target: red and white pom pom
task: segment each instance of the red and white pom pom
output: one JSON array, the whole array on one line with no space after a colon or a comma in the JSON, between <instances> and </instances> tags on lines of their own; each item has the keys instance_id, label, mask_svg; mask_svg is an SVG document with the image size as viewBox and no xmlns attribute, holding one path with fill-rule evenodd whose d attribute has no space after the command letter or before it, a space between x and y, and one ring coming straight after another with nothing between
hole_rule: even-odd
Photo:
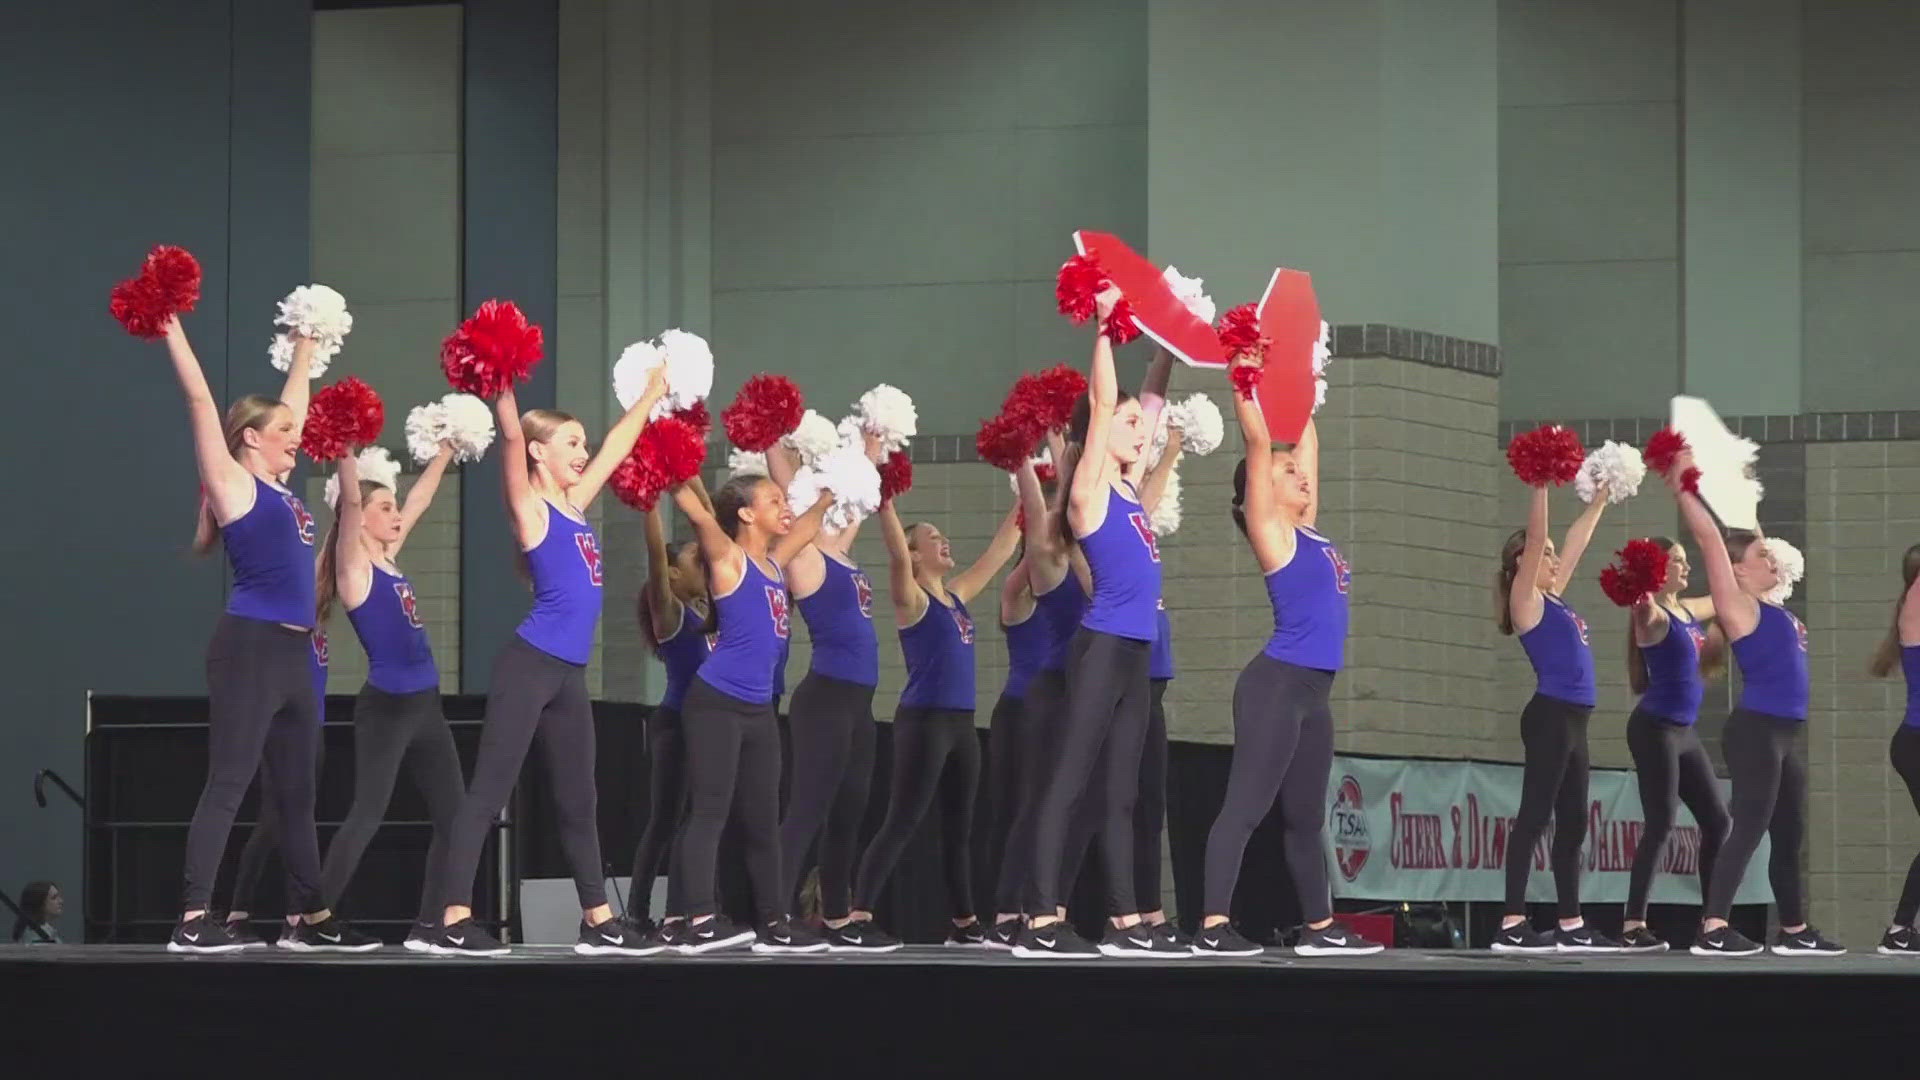
<instances>
[{"instance_id":1,"label":"red and white pom pom","mask_svg":"<svg viewBox=\"0 0 1920 1080\"><path fill-rule=\"evenodd\" d=\"M685 408L676 410L671 415L679 418L698 431L704 440L709 434L712 426L711 417L705 401L698 401Z\"/></svg>"},{"instance_id":2,"label":"red and white pom pom","mask_svg":"<svg viewBox=\"0 0 1920 1080\"><path fill-rule=\"evenodd\" d=\"M720 415L731 444L750 451L764 451L797 428L803 415L803 399L795 384L784 376L762 373L750 377L741 388L733 402Z\"/></svg>"},{"instance_id":3,"label":"red and white pom pom","mask_svg":"<svg viewBox=\"0 0 1920 1080\"><path fill-rule=\"evenodd\" d=\"M1530 487L1570 483L1578 475L1585 459L1585 452L1577 434L1562 426L1549 424L1515 436L1508 445L1507 456L1515 475Z\"/></svg>"},{"instance_id":4,"label":"red and white pom pom","mask_svg":"<svg viewBox=\"0 0 1920 1080\"><path fill-rule=\"evenodd\" d=\"M1797 582L1805 576L1805 556L1791 543L1777 536L1768 536L1761 540L1774 564L1778 575L1776 585L1761 596L1761 600L1778 605L1784 605L1791 597Z\"/></svg>"},{"instance_id":5,"label":"red and white pom pom","mask_svg":"<svg viewBox=\"0 0 1920 1080\"><path fill-rule=\"evenodd\" d=\"M895 450L881 463L878 470L881 478L881 496L883 501L890 500L911 489L913 473L910 457L904 450Z\"/></svg>"},{"instance_id":6,"label":"red and white pom pom","mask_svg":"<svg viewBox=\"0 0 1920 1080\"><path fill-rule=\"evenodd\" d=\"M879 437L883 450L889 453L902 449L917 433L917 411L910 396L889 384L879 384L862 395L856 403L855 412L859 417L863 429Z\"/></svg>"},{"instance_id":7,"label":"red and white pom pom","mask_svg":"<svg viewBox=\"0 0 1920 1080\"><path fill-rule=\"evenodd\" d=\"M683 413L704 401L711 392L714 370L712 353L706 341L697 335L677 329L671 329L662 333L657 340L637 342L627 347L616 361L613 371L613 389L623 409L631 408L644 392L652 371L664 363L667 392L652 408L648 419L659 419L675 413Z\"/></svg>"},{"instance_id":8,"label":"red and white pom pom","mask_svg":"<svg viewBox=\"0 0 1920 1080\"><path fill-rule=\"evenodd\" d=\"M483 398L494 398L518 381L524 381L543 356L543 332L512 302L489 298L442 343L441 363L443 372L453 389Z\"/></svg>"},{"instance_id":9,"label":"red and white pom pom","mask_svg":"<svg viewBox=\"0 0 1920 1080\"><path fill-rule=\"evenodd\" d=\"M183 248L161 244L149 252L138 275L115 285L110 294L109 312L133 336L150 339L161 337L168 318L193 311L200 297L202 270L195 257Z\"/></svg>"},{"instance_id":10,"label":"red and white pom pom","mask_svg":"<svg viewBox=\"0 0 1920 1080\"><path fill-rule=\"evenodd\" d=\"M1063 263L1056 277L1056 300L1059 311L1077 325L1084 323L1096 314L1097 308L1095 298L1108 282L1107 276L1093 257L1076 254Z\"/></svg>"},{"instance_id":11,"label":"red and white pom pom","mask_svg":"<svg viewBox=\"0 0 1920 1080\"><path fill-rule=\"evenodd\" d=\"M1686 438L1672 427L1665 427L1652 434L1642 454L1644 465L1664 477L1670 472L1678 456L1689 448Z\"/></svg>"},{"instance_id":12,"label":"red and white pom pom","mask_svg":"<svg viewBox=\"0 0 1920 1080\"><path fill-rule=\"evenodd\" d=\"M805 466L818 466L821 461L841 445L842 437L836 426L815 410L807 409L794 430L782 439L782 443L796 452Z\"/></svg>"},{"instance_id":13,"label":"red and white pom pom","mask_svg":"<svg viewBox=\"0 0 1920 1080\"><path fill-rule=\"evenodd\" d=\"M1657 594L1665 587L1670 556L1666 549L1648 539L1634 539L1618 552L1616 561L1602 570L1599 580L1603 590L1612 602L1621 607L1630 607L1649 594Z\"/></svg>"},{"instance_id":14,"label":"red and white pom pom","mask_svg":"<svg viewBox=\"0 0 1920 1080\"><path fill-rule=\"evenodd\" d=\"M882 493L880 472L866 455L863 442L838 445L814 465L803 466L796 473L787 491L789 504L795 514L804 514L818 501L822 490L831 491L834 497L822 520L822 527L831 532L840 532L856 524L880 506Z\"/></svg>"},{"instance_id":15,"label":"red and white pom pom","mask_svg":"<svg viewBox=\"0 0 1920 1080\"><path fill-rule=\"evenodd\" d=\"M1215 301L1205 292L1203 279L1183 276L1172 265L1163 270L1163 278L1176 298L1198 319L1210 325L1215 321L1217 311Z\"/></svg>"},{"instance_id":16,"label":"red and white pom pom","mask_svg":"<svg viewBox=\"0 0 1920 1080\"><path fill-rule=\"evenodd\" d=\"M384 446L366 446L355 456L359 479L363 482L371 482L396 491L401 465ZM337 471L328 476L323 489L323 495L326 506L337 509L339 494L339 475Z\"/></svg>"},{"instance_id":17,"label":"red and white pom pom","mask_svg":"<svg viewBox=\"0 0 1920 1080\"><path fill-rule=\"evenodd\" d=\"M352 328L352 316L346 309L344 297L331 287L317 283L297 287L279 302L275 322L284 329L273 338L269 347L269 361L276 369L284 372L290 368L294 351L294 335L304 336L315 341L309 364L309 379L320 379L332 360L343 348L345 338Z\"/></svg>"},{"instance_id":18,"label":"red and white pom pom","mask_svg":"<svg viewBox=\"0 0 1920 1080\"><path fill-rule=\"evenodd\" d=\"M652 509L663 492L696 476L705 459L706 447L704 438L693 426L678 418L669 416L649 423L629 453L609 479L609 485L623 503L643 511Z\"/></svg>"},{"instance_id":19,"label":"red and white pom pom","mask_svg":"<svg viewBox=\"0 0 1920 1080\"><path fill-rule=\"evenodd\" d=\"M302 431L302 452L319 461L337 460L354 447L369 445L377 439L384 425L384 406L376 392L362 380L351 376L321 390L313 395Z\"/></svg>"},{"instance_id":20,"label":"red and white pom pom","mask_svg":"<svg viewBox=\"0 0 1920 1080\"><path fill-rule=\"evenodd\" d=\"M1018 414L1002 413L983 422L976 435L976 449L981 460L994 467L1009 472L1015 471L1027 460L1041 434L1026 417Z\"/></svg>"},{"instance_id":21,"label":"red and white pom pom","mask_svg":"<svg viewBox=\"0 0 1920 1080\"><path fill-rule=\"evenodd\" d=\"M1585 503L1591 503L1602 485L1606 488L1608 504L1616 505L1635 495L1644 479L1647 469L1639 450L1631 445L1606 440L1601 447L1594 450L1587 456L1574 483L1577 496Z\"/></svg>"}]
</instances>

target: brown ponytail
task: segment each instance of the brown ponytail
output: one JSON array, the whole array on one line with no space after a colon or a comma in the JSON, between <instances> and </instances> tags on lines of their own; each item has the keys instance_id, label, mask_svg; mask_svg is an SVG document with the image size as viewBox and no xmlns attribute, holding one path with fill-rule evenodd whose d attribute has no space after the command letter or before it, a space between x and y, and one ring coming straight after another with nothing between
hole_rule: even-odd
<instances>
[{"instance_id":1,"label":"brown ponytail","mask_svg":"<svg viewBox=\"0 0 1920 1080\"><path fill-rule=\"evenodd\" d=\"M1519 568L1518 564L1526 545L1526 529L1521 529L1513 532L1505 543L1500 556L1500 566L1494 586L1494 598L1497 606L1496 621L1501 635L1512 636L1514 632L1510 599L1511 590Z\"/></svg>"},{"instance_id":2,"label":"brown ponytail","mask_svg":"<svg viewBox=\"0 0 1920 1080\"><path fill-rule=\"evenodd\" d=\"M1871 675L1878 678L1885 678L1900 665L1901 649L1898 624L1902 606L1916 579L1920 574L1920 543L1907 548L1902 563L1903 588L1894 605L1893 623L1872 657L1868 669Z\"/></svg>"},{"instance_id":3,"label":"brown ponytail","mask_svg":"<svg viewBox=\"0 0 1920 1080\"><path fill-rule=\"evenodd\" d=\"M327 625L337 594L336 573L342 502L338 498L331 508L333 516L323 540L318 562L316 586L316 627L323 628ZM388 489L386 485L362 479L358 485L361 504L375 492Z\"/></svg>"}]
</instances>

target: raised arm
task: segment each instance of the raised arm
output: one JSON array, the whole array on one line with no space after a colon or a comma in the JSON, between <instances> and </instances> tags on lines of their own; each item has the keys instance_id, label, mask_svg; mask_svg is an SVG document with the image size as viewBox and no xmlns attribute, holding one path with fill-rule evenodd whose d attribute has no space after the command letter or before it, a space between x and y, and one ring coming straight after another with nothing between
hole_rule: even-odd
<instances>
[{"instance_id":1,"label":"raised arm","mask_svg":"<svg viewBox=\"0 0 1920 1080\"><path fill-rule=\"evenodd\" d=\"M729 595L738 585L744 574L744 554L735 542L721 527L711 510L702 501L699 495L689 484L682 484L672 489L675 503L693 526L698 544L708 567L712 593L716 596Z\"/></svg>"},{"instance_id":2,"label":"raised arm","mask_svg":"<svg viewBox=\"0 0 1920 1080\"><path fill-rule=\"evenodd\" d=\"M652 407L666 392L664 373L665 365L657 365L652 371L644 392L609 431L599 450L592 458L577 483L567 494L575 509L586 512L616 468L626 459L645 427Z\"/></svg>"},{"instance_id":3,"label":"raised arm","mask_svg":"<svg viewBox=\"0 0 1920 1080\"><path fill-rule=\"evenodd\" d=\"M336 476L339 490L338 523L335 531L334 564L334 586L337 594L354 606L364 601L371 584L371 559L361 538L364 510L361 503L357 460L355 454L350 453L338 461Z\"/></svg>"},{"instance_id":4,"label":"raised arm","mask_svg":"<svg viewBox=\"0 0 1920 1080\"><path fill-rule=\"evenodd\" d=\"M1292 453L1296 468L1308 484L1308 502L1299 523L1312 529L1316 525L1319 502L1318 466L1319 446L1316 423L1310 418L1304 429L1300 440L1293 449Z\"/></svg>"},{"instance_id":5,"label":"raised arm","mask_svg":"<svg viewBox=\"0 0 1920 1080\"><path fill-rule=\"evenodd\" d=\"M538 496L534 493L527 469L527 448L514 391L509 387L495 399L496 418L499 431L499 456L504 504L517 538L524 549L544 536L546 517Z\"/></svg>"},{"instance_id":6,"label":"raised arm","mask_svg":"<svg viewBox=\"0 0 1920 1080\"><path fill-rule=\"evenodd\" d=\"M311 397L310 363L317 344L313 339L296 334L292 336L293 353L282 389L280 399L292 412L297 427L304 426Z\"/></svg>"},{"instance_id":7,"label":"raised arm","mask_svg":"<svg viewBox=\"0 0 1920 1080\"><path fill-rule=\"evenodd\" d=\"M825 513L833 504L835 495L824 487L812 507L794 520L787 534L778 538L769 550L769 556L779 565L785 566L792 557L812 543L820 530Z\"/></svg>"},{"instance_id":8,"label":"raised arm","mask_svg":"<svg viewBox=\"0 0 1920 1080\"><path fill-rule=\"evenodd\" d=\"M1537 625L1544 614L1545 601L1537 585L1549 532L1549 495L1545 486L1535 486L1532 493L1524 546L1508 596L1508 613L1515 631L1523 634Z\"/></svg>"},{"instance_id":9,"label":"raised arm","mask_svg":"<svg viewBox=\"0 0 1920 1080\"><path fill-rule=\"evenodd\" d=\"M904 530L899 519L893 500L889 499L882 504L878 512L883 540L888 554L890 592L898 627L912 626L922 616L927 600L914 575L911 555Z\"/></svg>"},{"instance_id":10,"label":"raised arm","mask_svg":"<svg viewBox=\"0 0 1920 1080\"><path fill-rule=\"evenodd\" d=\"M1295 549L1294 533L1282 520L1272 482L1272 447L1270 435L1258 402L1235 393L1235 411L1243 433L1246 472L1245 496L1241 508L1247 539L1263 573L1270 573L1290 563Z\"/></svg>"},{"instance_id":11,"label":"raised arm","mask_svg":"<svg viewBox=\"0 0 1920 1080\"><path fill-rule=\"evenodd\" d=\"M1172 354L1163 346L1159 346L1148 366L1139 390L1138 397L1142 407L1144 429L1150 432L1156 430L1160 414L1166 403L1166 393L1174 360Z\"/></svg>"},{"instance_id":12,"label":"raised arm","mask_svg":"<svg viewBox=\"0 0 1920 1080\"><path fill-rule=\"evenodd\" d=\"M1558 570L1554 583L1555 595L1562 595L1574 576L1595 529L1607 505L1606 488L1602 483L1596 487L1594 498L1569 528L1560 548Z\"/></svg>"},{"instance_id":13,"label":"raised arm","mask_svg":"<svg viewBox=\"0 0 1920 1080\"><path fill-rule=\"evenodd\" d=\"M419 477L410 488L400 513L400 535L394 546L395 556L405 543L414 527L430 506L452 457L453 449L450 443L442 442L436 455L426 466Z\"/></svg>"},{"instance_id":14,"label":"raised arm","mask_svg":"<svg viewBox=\"0 0 1920 1080\"><path fill-rule=\"evenodd\" d=\"M1119 396L1111 342L1104 331L1105 323L1119 297L1118 290L1110 286L1096 297L1097 315L1101 329L1096 338L1088 378L1089 422L1082 453L1070 476L1067 512L1077 534L1086 536L1103 522L1107 503L1104 487L1108 483L1107 468L1110 459L1105 450L1113 414Z\"/></svg>"},{"instance_id":15,"label":"raised arm","mask_svg":"<svg viewBox=\"0 0 1920 1080\"><path fill-rule=\"evenodd\" d=\"M169 355L187 404L197 467L206 500L214 515L216 526L228 523L251 507L253 495L252 477L234 458L228 448L219 410L198 360L178 319L168 319L165 330ZM296 425L302 417L296 413Z\"/></svg>"},{"instance_id":16,"label":"raised arm","mask_svg":"<svg viewBox=\"0 0 1920 1080\"><path fill-rule=\"evenodd\" d=\"M788 490L799 467L797 452L783 442L777 442L765 452L769 478L783 491Z\"/></svg>"},{"instance_id":17,"label":"raised arm","mask_svg":"<svg viewBox=\"0 0 1920 1080\"><path fill-rule=\"evenodd\" d=\"M648 557L648 575L643 591L644 610L653 627L655 641L665 640L677 630L680 617L680 603L672 594L669 581L671 558L667 548L662 510L657 504L645 513L645 535Z\"/></svg>"},{"instance_id":18,"label":"raised arm","mask_svg":"<svg viewBox=\"0 0 1920 1080\"><path fill-rule=\"evenodd\" d=\"M1668 485L1675 495L1681 515L1695 541L1708 576L1710 593L1714 602L1716 619L1729 642L1736 642L1751 633L1757 627L1759 615L1758 601L1744 592L1736 579L1723 535L1706 506L1697 495L1683 489L1682 477L1692 465L1691 452L1682 452L1669 472Z\"/></svg>"},{"instance_id":19,"label":"raised arm","mask_svg":"<svg viewBox=\"0 0 1920 1080\"><path fill-rule=\"evenodd\" d=\"M1023 621L1026 616L1020 613L1030 612L1033 605L1030 593L1030 566L1028 558L1022 558L1003 581L1000 596L1000 611L1001 623L1009 625Z\"/></svg>"},{"instance_id":20,"label":"raised arm","mask_svg":"<svg viewBox=\"0 0 1920 1080\"><path fill-rule=\"evenodd\" d=\"M1178 427L1169 427L1168 443L1158 460L1148 470L1139 491L1142 507L1150 514L1156 509L1167 488L1172 473L1182 452L1183 435Z\"/></svg>"},{"instance_id":21,"label":"raised arm","mask_svg":"<svg viewBox=\"0 0 1920 1080\"><path fill-rule=\"evenodd\" d=\"M948 580L947 589L964 603L976 596L1002 568L1017 548L1020 534L1017 511L1011 509L1003 518L985 552L967 569ZM1022 471L1031 472L1031 465L1022 465Z\"/></svg>"}]
</instances>

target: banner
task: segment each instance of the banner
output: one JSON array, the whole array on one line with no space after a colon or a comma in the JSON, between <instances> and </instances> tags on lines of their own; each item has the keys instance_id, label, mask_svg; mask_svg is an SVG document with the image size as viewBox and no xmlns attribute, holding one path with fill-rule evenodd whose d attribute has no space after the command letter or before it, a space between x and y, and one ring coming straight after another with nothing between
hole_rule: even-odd
<instances>
[{"instance_id":1,"label":"banner","mask_svg":"<svg viewBox=\"0 0 1920 1080\"><path fill-rule=\"evenodd\" d=\"M1336 756L1330 780L1327 832L1335 897L1394 900L1503 901L1507 842L1520 801L1523 769L1517 765ZM1629 886L1629 874L1645 823L1634 772L1596 769L1590 772L1580 897L1585 902L1625 902ZM1654 875L1649 898L1652 903L1699 904L1699 830L1691 814L1681 805ZM1534 848L1526 899L1551 902L1557 897L1548 860L1556 823L1551 823ZM1773 900L1766 872L1771 842L1763 837L1735 897L1736 904L1763 904ZM1723 779L1717 781L1724 801L1731 785Z\"/></svg>"}]
</instances>

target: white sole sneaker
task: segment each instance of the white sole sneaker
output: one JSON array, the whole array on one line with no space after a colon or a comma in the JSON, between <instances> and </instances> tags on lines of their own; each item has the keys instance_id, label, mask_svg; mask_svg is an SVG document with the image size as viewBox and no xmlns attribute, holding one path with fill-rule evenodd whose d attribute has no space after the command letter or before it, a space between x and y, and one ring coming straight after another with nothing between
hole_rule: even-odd
<instances>
[{"instance_id":1,"label":"white sole sneaker","mask_svg":"<svg viewBox=\"0 0 1920 1080\"><path fill-rule=\"evenodd\" d=\"M1845 955L1845 950L1834 951L1794 949L1778 945L1770 946L1770 950L1774 955L1793 957L1835 957Z\"/></svg>"},{"instance_id":2,"label":"white sole sneaker","mask_svg":"<svg viewBox=\"0 0 1920 1080\"><path fill-rule=\"evenodd\" d=\"M1735 958L1753 956L1762 954L1765 950L1757 946L1750 950L1717 950L1695 945L1690 947L1689 951L1693 956L1724 958Z\"/></svg>"},{"instance_id":3,"label":"white sole sneaker","mask_svg":"<svg viewBox=\"0 0 1920 1080\"><path fill-rule=\"evenodd\" d=\"M744 930L729 937L679 945L676 950L682 955L694 956L736 947L754 940L756 934L751 930Z\"/></svg>"},{"instance_id":4,"label":"white sole sneaker","mask_svg":"<svg viewBox=\"0 0 1920 1080\"><path fill-rule=\"evenodd\" d=\"M1541 955L1552 954L1558 951L1557 947L1552 945L1540 946L1516 946L1496 942L1489 947L1491 952L1521 955Z\"/></svg>"},{"instance_id":5,"label":"white sole sneaker","mask_svg":"<svg viewBox=\"0 0 1920 1080\"><path fill-rule=\"evenodd\" d=\"M431 946L429 942L423 939L410 937L403 942L403 948L410 952L426 954L431 953Z\"/></svg>"},{"instance_id":6,"label":"white sole sneaker","mask_svg":"<svg viewBox=\"0 0 1920 1080\"><path fill-rule=\"evenodd\" d=\"M771 943L756 941L751 948L752 952L763 955L793 955L819 953L829 951L829 946L825 941L810 945L798 945Z\"/></svg>"},{"instance_id":7,"label":"white sole sneaker","mask_svg":"<svg viewBox=\"0 0 1920 1080\"><path fill-rule=\"evenodd\" d=\"M490 949L479 950L445 946L435 944L428 947L428 952L433 955L448 956L479 957L492 957L508 955L511 949L503 945Z\"/></svg>"},{"instance_id":8,"label":"white sole sneaker","mask_svg":"<svg viewBox=\"0 0 1920 1080\"><path fill-rule=\"evenodd\" d=\"M296 941L284 946L288 951L304 954L327 953L364 953L378 951L383 947L383 943L377 941L355 946L337 945L313 945Z\"/></svg>"},{"instance_id":9,"label":"white sole sneaker","mask_svg":"<svg viewBox=\"0 0 1920 1080\"><path fill-rule=\"evenodd\" d=\"M238 943L215 946L205 946L183 945L170 941L167 946L167 951L174 954L197 955L217 955L243 951L248 946Z\"/></svg>"},{"instance_id":10,"label":"white sole sneaker","mask_svg":"<svg viewBox=\"0 0 1920 1080\"><path fill-rule=\"evenodd\" d=\"M663 951L665 947L660 945L622 946L595 945L583 942L576 942L572 949L577 955L602 956L644 957L655 955Z\"/></svg>"},{"instance_id":11,"label":"white sole sneaker","mask_svg":"<svg viewBox=\"0 0 1920 1080\"><path fill-rule=\"evenodd\" d=\"M1373 955L1384 951L1385 946L1377 942L1371 945L1359 947L1324 947L1304 945L1294 947L1295 954L1304 957L1328 957Z\"/></svg>"}]
</instances>

